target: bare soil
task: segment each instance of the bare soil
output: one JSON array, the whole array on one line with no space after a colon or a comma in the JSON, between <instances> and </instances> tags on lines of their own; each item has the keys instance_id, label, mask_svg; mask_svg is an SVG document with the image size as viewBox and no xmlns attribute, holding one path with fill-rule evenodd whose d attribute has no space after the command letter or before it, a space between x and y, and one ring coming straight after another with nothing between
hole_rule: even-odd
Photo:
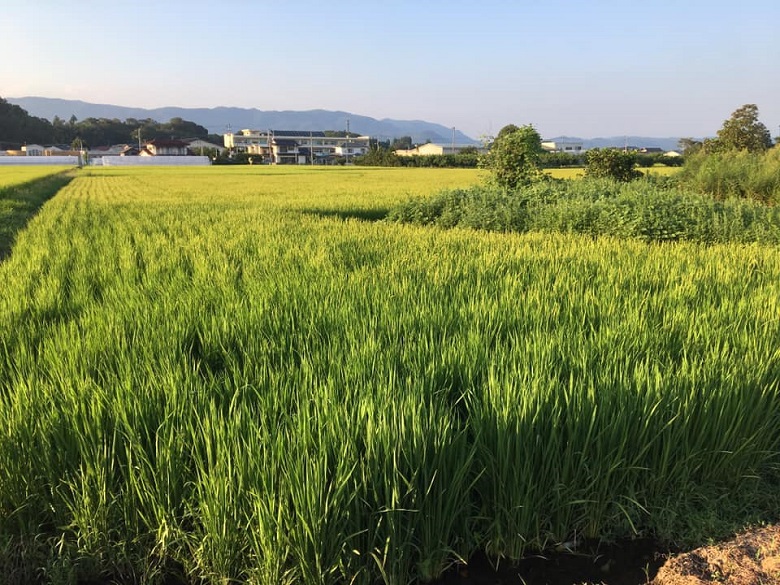
<instances>
[{"instance_id":1,"label":"bare soil","mask_svg":"<svg viewBox=\"0 0 780 585\"><path fill-rule=\"evenodd\" d=\"M727 583L731 585L767 585L780 583L780 524L746 531L726 542L701 548L672 558L661 568L653 581L653 585L700 585L720 583Z\"/></svg>"}]
</instances>

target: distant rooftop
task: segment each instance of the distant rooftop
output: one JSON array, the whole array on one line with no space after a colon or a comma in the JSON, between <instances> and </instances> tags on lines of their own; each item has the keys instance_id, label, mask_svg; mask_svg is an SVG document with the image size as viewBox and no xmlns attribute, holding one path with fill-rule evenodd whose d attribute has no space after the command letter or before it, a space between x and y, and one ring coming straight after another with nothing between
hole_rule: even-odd
<instances>
[{"instance_id":1,"label":"distant rooftop","mask_svg":"<svg viewBox=\"0 0 780 585\"><path fill-rule=\"evenodd\" d=\"M326 137L325 133L321 131L308 131L286 130L271 130L270 132L275 135L278 135L288 137L319 137Z\"/></svg>"}]
</instances>

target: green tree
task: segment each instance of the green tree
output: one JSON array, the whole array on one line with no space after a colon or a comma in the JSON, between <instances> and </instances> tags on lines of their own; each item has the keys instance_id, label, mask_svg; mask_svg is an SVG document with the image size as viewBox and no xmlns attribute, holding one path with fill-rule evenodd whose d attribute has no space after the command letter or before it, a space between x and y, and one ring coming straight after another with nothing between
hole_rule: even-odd
<instances>
[{"instance_id":1,"label":"green tree","mask_svg":"<svg viewBox=\"0 0 780 585\"><path fill-rule=\"evenodd\" d=\"M758 120L758 107L754 104L746 104L736 110L717 133L717 149L721 151L744 150L751 152L762 152L772 147L772 141L770 133L766 126Z\"/></svg>"},{"instance_id":2,"label":"green tree","mask_svg":"<svg viewBox=\"0 0 780 585\"><path fill-rule=\"evenodd\" d=\"M399 138L395 138L390 146L390 150L409 150L413 148L413 144L411 136L403 136Z\"/></svg>"},{"instance_id":3,"label":"green tree","mask_svg":"<svg viewBox=\"0 0 780 585\"><path fill-rule=\"evenodd\" d=\"M512 133L517 132L521 128L514 124L509 124L501 128L496 138L497 140L504 137Z\"/></svg>"},{"instance_id":4,"label":"green tree","mask_svg":"<svg viewBox=\"0 0 780 585\"><path fill-rule=\"evenodd\" d=\"M9 147L17 148L24 143L49 143L53 140L54 130L50 122L46 119L30 116L27 111L17 105L11 104L4 99L0 97L0 140Z\"/></svg>"},{"instance_id":5,"label":"green tree","mask_svg":"<svg viewBox=\"0 0 780 585\"><path fill-rule=\"evenodd\" d=\"M690 137L684 137L679 139L677 145L682 154L688 155L693 154L699 150L702 146L702 142L694 139Z\"/></svg>"},{"instance_id":6,"label":"green tree","mask_svg":"<svg viewBox=\"0 0 780 585\"><path fill-rule=\"evenodd\" d=\"M526 125L519 127L511 124L501 129L489 152L483 159L483 166L491 172L491 180L500 187L511 190L533 183L541 178L540 161L543 151L541 147L541 137L532 125Z\"/></svg>"},{"instance_id":7,"label":"green tree","mask_svg":"<svg viewBox=\"0 0 780 585\"><path fill-rule=\"evenodd\" d=\"M642 176L642 173L635 169L637 160L635 153L627 152L613 148L609 148L603 149L595 148L586 151L586 176L598 178L606 178L621 182L627 182Z\"/></svg>"}]
</instances>

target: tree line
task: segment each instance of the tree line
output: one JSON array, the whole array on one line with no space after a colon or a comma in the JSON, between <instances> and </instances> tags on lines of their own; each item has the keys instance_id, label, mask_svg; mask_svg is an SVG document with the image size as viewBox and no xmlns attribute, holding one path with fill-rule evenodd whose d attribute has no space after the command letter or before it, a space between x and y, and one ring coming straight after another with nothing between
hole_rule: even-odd
<instances>
[{"instance_id":1,"label":"tree line","mask_svg":"<svg viewBox=\"0 0 780 585\"><path fill-rule=\"evenodd\" d=\"M222 137L218 135L210 135L206 128L196 123L177 117L165 122L159 122L149 118L145 119L128 118L124 120L92 117L78 121L74 115L67 122L56 115L52 121L31 115L18 105L11 104L6 100L0 97L0 149L16 149L27 143L81 145L89 147L128 143L136 143L140 140L196 138L222 143Z\"/></svg>"}]
</instances>

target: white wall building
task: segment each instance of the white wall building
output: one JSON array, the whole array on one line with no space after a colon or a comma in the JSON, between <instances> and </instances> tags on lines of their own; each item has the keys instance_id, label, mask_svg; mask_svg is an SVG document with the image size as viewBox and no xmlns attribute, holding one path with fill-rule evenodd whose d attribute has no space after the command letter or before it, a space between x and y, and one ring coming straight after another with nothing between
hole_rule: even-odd
<instances>
[{"instance_id":1,"label":"white wall building","mask_svg":"<svg viewBox=\"0 0 780 585\"><path fill-rule=\"evenodd\" d=\"M53 155L49 156L27 155L22 156L4 156L0 157L0 165L22 165L26 166L33 165L47 165L70 166L79 166L79 156L61 156Z\"/></svg>"},{"instance_id":2,"label":"white wall building","mask_svg":"<svg viewBox=\"0 0 780 585\"><path fill-rule=\"evenodd\" d=\"M25 154L27 156L44 156L46 149L43 145L35 144L24 144L21 149Z\"/></svg>"},{"instance_id":3,"label":"white wall building","mask_svg":"<svg viewBox=\"0 0 780 585\"><path fill-rule=\"evenodd\" d=\"M259 155L264 163L277 164L328 164L338 157L350 158L366 154L370 146L370 136L329 136L323 131L257 130L245 129L236 134L228 133L224 135L224 147L240 152Z\"/></svg>"},{"instance_id":4,"label":"white wall building","mask_svg":"<svg viewBox=\"0 0 780 585\"><path fill-rule=\"evenodd\" d=\"M424 156L441 155L460 154L463 150L476 148L479 154L485 154L487 150L472 144L447 144L427 143L411 149L400 149L393 152L398 156Z\"/></svg>"},{"instance_id":5,"label":"white wall building","mask_svg":"<svg viewBox=\"0 0 780 585\"><path fill-rule=\"evenodd\" d=\"M541 146L545 151L550 152L574 154L579 154L585 151L582 142L556 141L542 141Z\"/></svg>"},{"instance_id":6,"label":"white wall building","mask_svg":"<svg viewBox=\"0 0 780 585\"><path fill-rule=\"evenodd\" d=\"M201 154L213 150L221 153L225 151L225 147L200 139L189 139L184 141L187 142L189 150L192 154Z\"/></svg>"}]
</instances>

